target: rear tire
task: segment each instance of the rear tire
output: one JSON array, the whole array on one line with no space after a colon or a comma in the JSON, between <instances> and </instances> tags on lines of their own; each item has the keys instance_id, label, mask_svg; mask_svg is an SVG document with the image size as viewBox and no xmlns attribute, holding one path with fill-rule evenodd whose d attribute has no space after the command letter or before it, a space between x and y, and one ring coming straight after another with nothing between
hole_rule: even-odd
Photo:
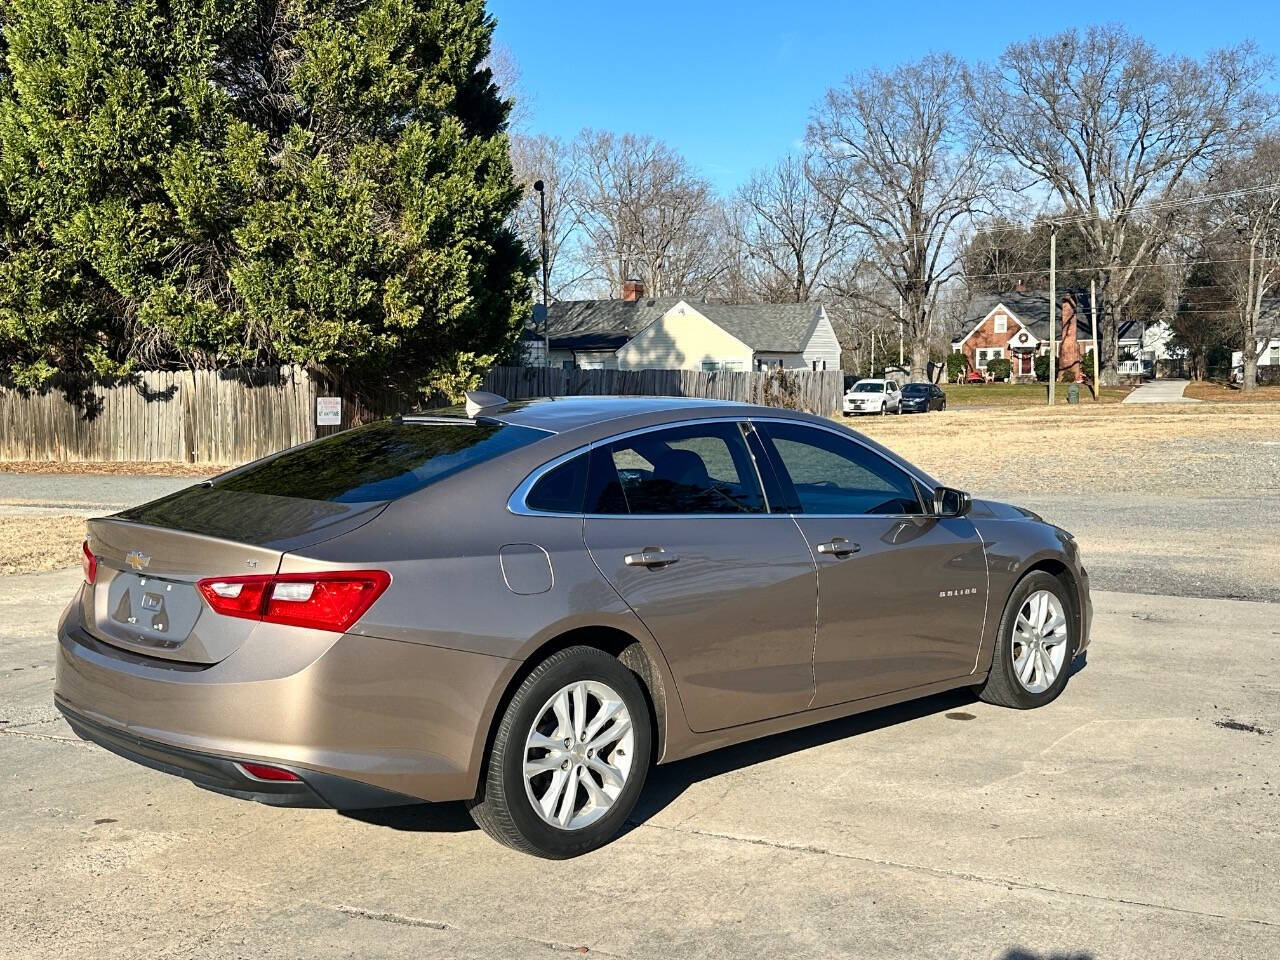
<instances>
[{"instance_id":1,"label":"rear tire","mask_svg":"<svg viewBox=\"0 0 1280 960\"><path fill-rule=\"evenodd\" d=\"M555 653L537 666L518 687L502 716L487 759L487 768L479 797L468 806L473 820L491 837L518 851L550 859L568 859L602 846L618 833L635 806L647 775L652 749L652 724L647 700L635 675L616 658L592 647L576 646ZM624 724L627 731L616 736Z\"/></svg>"},{"instance_id":2,"label":"rear tire","mask_svg":"<svg viewBox=\"0 0 1280 960\"><path fill-rule=\"evenodd\" d=\"M1030 709L1046 705L1057 697L1065 687L1079 639L1074 607L1063 582L1045 571L1034 571L1017 583L1009 598L999 624L992 664L986 682L976 689L979 698L989 703L1017 709Z\"/></svg>"}]
</instances>

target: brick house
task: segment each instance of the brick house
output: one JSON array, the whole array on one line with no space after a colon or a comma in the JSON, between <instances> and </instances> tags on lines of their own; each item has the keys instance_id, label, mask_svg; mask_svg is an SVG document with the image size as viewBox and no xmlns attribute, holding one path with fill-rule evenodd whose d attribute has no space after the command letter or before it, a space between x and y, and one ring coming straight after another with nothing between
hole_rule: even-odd
<instances>
[{"instance_id":1,"label":"brick house","mask_svg":"<svg viewBox=\"0 0 1280 960\"><path fill-rule=\"evenodd\" d=\"M952 343L952 351L964 353L970 369L985 373L989 361L1000 356L1011 361L1011 381L1034 381L1034 358L1049 351L1049 292L1019 289L999 294L981 295L971 300L961 328L965 335ZM1095 345L1088 291L1065 290L1061 293L1058 335L1058 371L1074 370L1079 380L1081 360Z\"/></svg>"}]
</instances>

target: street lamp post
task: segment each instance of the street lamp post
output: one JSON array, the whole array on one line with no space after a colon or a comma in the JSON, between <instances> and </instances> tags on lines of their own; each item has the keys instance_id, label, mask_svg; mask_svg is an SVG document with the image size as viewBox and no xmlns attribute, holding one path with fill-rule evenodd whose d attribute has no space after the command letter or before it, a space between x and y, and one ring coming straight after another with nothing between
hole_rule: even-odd
<instances>
[{"instance_id":1,"label":"street lamp post","mask_svg":"<svg viewBox=\"0 0 1280 960\"><path fill-rule=\"evenodd\" d=\"M550 366L548 322L549 278L548 245L544 183L540 178L533 185L535 191L539 194L540 216L540 232L543 322L544 356L544 366Z\"/></svg>"}]
</instances>

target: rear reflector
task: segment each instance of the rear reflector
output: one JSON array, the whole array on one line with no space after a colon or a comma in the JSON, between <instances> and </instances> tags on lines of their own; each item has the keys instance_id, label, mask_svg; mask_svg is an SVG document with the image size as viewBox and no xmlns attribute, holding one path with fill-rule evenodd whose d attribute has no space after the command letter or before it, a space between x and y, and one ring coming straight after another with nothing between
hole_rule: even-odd
<instances>
[{"instance_id":1,"label":"rear reflector","mask_svg":"<svg viewBox=\"0 0 1280 960\"><path fill-rule=\"evenodd\" d=\"M82 569L84 582L89 585L93 585L96 579L97 565L97 557L91 552L87 539L82 543Z\"/></svg>"},{"instance_id":2,"label":"rear reflector","mask_svg":"<svg viewBox=\"0 0 1280 960\"><path fill-rule=\"evenodd\" d=\"M389 585L391 578L385 571L361 570L309 574L265 575L202 579L196 584L210 608L222 615L343 633L364 614Z\"/></svg>"},{"instance_id":3,"label":"rear reflector","mask_svg":"<svg viewBox=\"0 0 1280 960\"><path fill-rule=\"evenodd\" d=\"M300 782L300 777L290 771L263 764L244 762L240 762L239 765L244 772L257 779L276 782L285 781Z\"/></svg>"}]
</instances>

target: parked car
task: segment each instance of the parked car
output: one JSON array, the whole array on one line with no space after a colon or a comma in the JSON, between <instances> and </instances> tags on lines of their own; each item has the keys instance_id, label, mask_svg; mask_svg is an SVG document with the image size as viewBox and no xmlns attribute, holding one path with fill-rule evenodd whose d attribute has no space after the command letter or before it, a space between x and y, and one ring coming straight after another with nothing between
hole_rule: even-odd
<instances>
[{"instance_id":1,"label":"parked car","mask_svg":"<svg viewBox=\"0 0 1280 960\"><path fill-rule=\"evenodd\" d=\"M845 416L851 415L877 413L883 415L889 412L901 413L901 392L896 381L891 379L876 379L868 378L857 381L846 393L843 400L842 411Z\"/></svg>"},{"instance_id":2,"label":"parked car","mask_svg":"<svg viewBox=\"0 0 1280 960\"><path fill-rule=\"evenodd\" d=\"M55 703L78 735L132 760L225 795L281 806L354 808L463 799L485 832L520 851L558 859L607 843L630 816L651 765L952 688L973 687L985 701L1022 709L1046 705L1060 693L1090 634L1089 581L1072 536L1026 510L969 498L860 435L814 415L727 402L651 397L578 397L508 404L488 394L469 406L379 422L302 445L114 516L89 520L82 581L57 630Z\"/></svg>"},{"instance_id":3,"label":"parked car","mask_svg":"<svg viewBox=\"0 0 1280 960\"><path fill-rule=\"evenodd\" d=\"M913 382L902 387L900 407L901 413L925 413L935 410L941 411L946 409L946 393L935 384L924 382Z\"/></svg>"}]
</instances>

